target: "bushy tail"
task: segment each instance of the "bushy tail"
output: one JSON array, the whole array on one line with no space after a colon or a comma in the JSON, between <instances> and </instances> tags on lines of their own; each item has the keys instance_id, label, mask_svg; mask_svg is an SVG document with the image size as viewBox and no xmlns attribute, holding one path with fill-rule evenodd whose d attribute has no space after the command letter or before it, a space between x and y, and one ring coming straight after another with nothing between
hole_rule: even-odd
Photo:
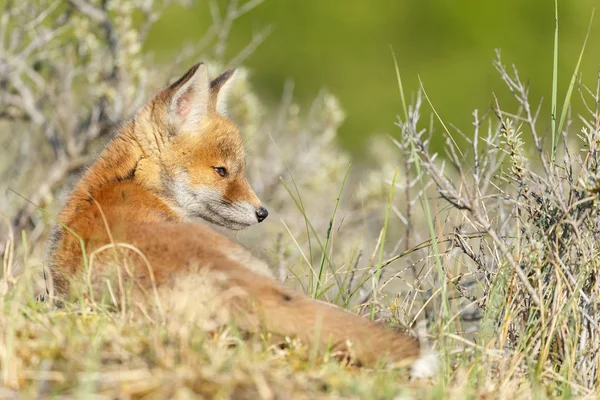
<instances>
[{"instance_id":1,"label":"bushy tail","mask_svg":"<svg viewBox=\"0 0 600 400\"><path fill-rule=\"evenodd\" d=\"M418 340L398 330L377 324L329 304L314 300L302 294L293 291L270 279L258 276L248 271L236 271L231 277L234 284L241 286L251 297L255 303L253 310L263 328L272 333L288 336L296 336L304 342L323 349L329 346L333 350L344 350L349 348L356 360L362 364L373 364L380 359L408 365L420 355L420 348Z\"/></svg>"}]
</instances>

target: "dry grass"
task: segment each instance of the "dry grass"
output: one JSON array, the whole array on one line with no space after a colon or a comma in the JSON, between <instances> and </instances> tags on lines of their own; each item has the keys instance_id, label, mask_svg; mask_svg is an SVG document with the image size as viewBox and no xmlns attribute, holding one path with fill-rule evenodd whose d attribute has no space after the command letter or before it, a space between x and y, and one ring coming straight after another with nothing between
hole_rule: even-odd
<instances>
[{"instance_id":1,"label":"dry grass","mask_svg":"<svg viewBox=\"0 0 600 400\"><path fill-rule=\"evenodd\" d=\"M309 109L301 110L294 102L292 85L285 86L279 109L266 110L255 95L243 68L234 89L231 111L246 138L249 180L272 214L264 223L232 236L270 264L279 280L315 296L389 323L428 332L441 359L441 371L433 381L409 381L407 369L365 369L344 365L332 354L319 356L290 337L282 341L260 335L245 337L231 326L205 329L214 306L206 304L193 316L170 312L163 320L135 305L122 313L83 299L61 311L34 300L43 289L44 239L62 197L80 170L95 154L115 122L129 114L155 87L182 71L189 60L210 59L213 74L229 63L220 59L232 21L260 2L234 3L209 31L203 49L190 48L169 66L147 70L147 57L139 51L148 27L135 25L130 6L105 10L102 3L75 0L67 4L32 0L7 6L0 20L0 43L11 45L0 53L0 130L23 133L18 142L1 138L0 177L12 188L48 211L41 214L13 192L0 194L2 272L0 276L0 398L67 396L74 397L347 398L509 398L592 397L599 376L598 251L600 216L597 211L600 180L598 163L600 82L589 88L581 80L576 87L588 108L586 114L560 122L558 155L544 148L539 128L545 117L531 101L516 69L507 69L498 58L495 65L517 102L499 101L485 113L474 112L473 132L467 133L433 121L438 117L433 108L430 121L421 121L429 102L422 90L411 104L406 103L393 138L376 138L364 153L370 161L349 168L350 158L336 146L335 135L344 116L334 96L321 92ZM150 23L160 16L160 8L171 2L123 1L124 5L144 7ZM99 85L78 82L71 68L88 73ZM444 140L446 155L438 156L430 146L432 138ZM71 49L72 58L63 58L65 48ZM22 26L31 27L25 36L19 33ZM60 98L60 110L51 106Z\"/></svg>"},{"instance_id":2,"label":"dry grass","mask_svg":"<svg viewBox=\"0 0 600 400\"><path fill-rule=\"evenodd\" d=\"M163 398L201 395L218 398L285 398L290 393L299 398L316 398L328 395L389 397L407 390L395 383L406 381L406 371L390 370L357 370L330 359L312 359L310 350L293 341L273 346L263 337L244 338L227 328L209 334L193 321L170 316L165 324L158 324L135 314L121 315L100 310L75 312L72 308L62 311L52 310L32 301L33 292L19 285L2 301L0 354L2 361L2 389L0 396L18 391L25 397L43 397L57 395L66 395L79 397L95 394L108 397L140 397Z\"/></svg>"}]
</instances>

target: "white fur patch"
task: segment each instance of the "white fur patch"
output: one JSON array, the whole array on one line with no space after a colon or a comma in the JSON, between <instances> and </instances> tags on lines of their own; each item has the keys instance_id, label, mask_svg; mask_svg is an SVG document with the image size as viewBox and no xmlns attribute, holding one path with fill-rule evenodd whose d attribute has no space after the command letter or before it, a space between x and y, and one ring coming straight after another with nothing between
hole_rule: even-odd
<instances>
[{"instance_id":1,"label":"white fur patch","mask_svg":"<svg viewBox=\"0 0 600 400\"><path fill-rule=\"evenodd\" d=\"M432 351L428 351L420 356L412 365L410 373L411 377L416 379L429 378L434 377L438 370L438 358L436 353Z\"/></svg>"},{"instance_id":2,"label":"white fur patch","mask_svg":"<svg viewBox=\"0 0 600 400\"><path fill-rule=\"evenodd\" d=\"M172 186L173 194L182 215L188 218L200 217L211 223L235 230L240 230L254 224L258 223L255 207L247 202L229 202L224 200L222 194L215 189L204 186L195 186L190 183L188 177L184 174L179 174L175 179Z\"/></svg>"},{"instance_id":3,"label":"white fur patch","mask_svg":"<svg viewBox=\"0 0 600 400\"><path fill-rule=\"evenodd\" d=\"M412 378L432 378L437 372L439 367L438 356L431 348L430 343L426 335L427 325L426 321L422 320L415 326L415 332L420 344L420 355L412 365L410 373Z\"/></svg>"}]
</instances>

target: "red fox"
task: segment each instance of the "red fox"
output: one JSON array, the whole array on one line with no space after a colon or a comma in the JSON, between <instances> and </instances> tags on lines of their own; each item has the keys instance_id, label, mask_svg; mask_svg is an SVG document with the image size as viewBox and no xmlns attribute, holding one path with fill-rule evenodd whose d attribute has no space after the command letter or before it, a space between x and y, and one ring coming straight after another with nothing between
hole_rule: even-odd
<instances>
[{"instance_id":1,"label":"red fox","mask_svg":"<svg viewBox=\"0 0 600 400\"><path fill-rule=\"evenodd\" d=\"M231 297L224 305L236 323L247 329L263 329L277 335L294 336L311 345L342 349L350 343L358 363L371 364L380 359L406 363L413 361L421 354L418 340L397 330L376 324L329 304L314 300L275 281L264 264L252 256L249 251L207 226L193 221L196 217L236 231L264 220L269 214L250 186L245 176L245 156L242 139L236 126L224 116L234 70L229 70L210 82L205 64L197 64L178 80L160 92L118 129L117 133L71 193L59 217L50 246L50 268L52 284L58 299L65 299L91 277L92 287L102 286L114 265L107 256L95 257L93 271L87 274L86 262L91 263L93 253L111 243L127 243L138 249L145 257L131 257L126 267L131 278L140 287L166 287L178 279L190 279L208 270L220 276L218 290L235 289L243 295Z\"/></svg>"}]
</instances>

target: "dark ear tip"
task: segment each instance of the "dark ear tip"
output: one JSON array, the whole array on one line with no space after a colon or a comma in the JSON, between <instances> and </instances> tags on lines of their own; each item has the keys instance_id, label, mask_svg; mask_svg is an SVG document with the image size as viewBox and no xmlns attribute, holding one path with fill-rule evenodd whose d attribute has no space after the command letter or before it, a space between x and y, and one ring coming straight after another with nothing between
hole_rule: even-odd
<instances>
[{"instance_id":1,"label":"dark ear tip","mask_svg":"<svg viewBox=\"0 0 600 400\"><path fill-rule=\"evenodd\" d=\"M202 62L201 62L194 64L186 73L168 87L168 91L179 87L190 79L198 70L201 66L206 65Z\"/></svg>"},{"instance_id":2,"label":"dark ear tip","mask_svg":"<svg viewBox=\"0 0 600 400\"><path fill-rule=\"evenodd\" d=\"M229 79L235 72L236 70L236 68L230 68L222 73L219 77L220 79L221 77L225 80Z\"/></svg>"},{"instance_id":3,"label":"dark ear tip","mask_svg":"<svg viewBox=\"0 0 600 400\"><path fill-rule=\"evenodd\" d=\"M194 75L201 67L205 66L205 63L201 61L195 64L188 70L184 76L190 77Z\"/></svg>"},{"instance_id":4,"label":"dark ear tip","mask_svg":"<svg viewBox=\"0 0 600 400\"><path fill-rule=\"evenodd\" d=\"M232 68L227 70L220 75L218 77L211 81L210 85L211 89L218 89L226 82L232 77L236 70L235 68Z\"/></svg>"},{"instance_id":5,"label":"dark ear tip","mask_svg":"<svg viewBox=\"0 0 600 400\"><path fill-rule=\"evenodd\" d=\"M205 66L205 63L201 61L193 65L191 69L189 70L193 70L194 74L200 67Z\"/></svg>"}]
</instances>

